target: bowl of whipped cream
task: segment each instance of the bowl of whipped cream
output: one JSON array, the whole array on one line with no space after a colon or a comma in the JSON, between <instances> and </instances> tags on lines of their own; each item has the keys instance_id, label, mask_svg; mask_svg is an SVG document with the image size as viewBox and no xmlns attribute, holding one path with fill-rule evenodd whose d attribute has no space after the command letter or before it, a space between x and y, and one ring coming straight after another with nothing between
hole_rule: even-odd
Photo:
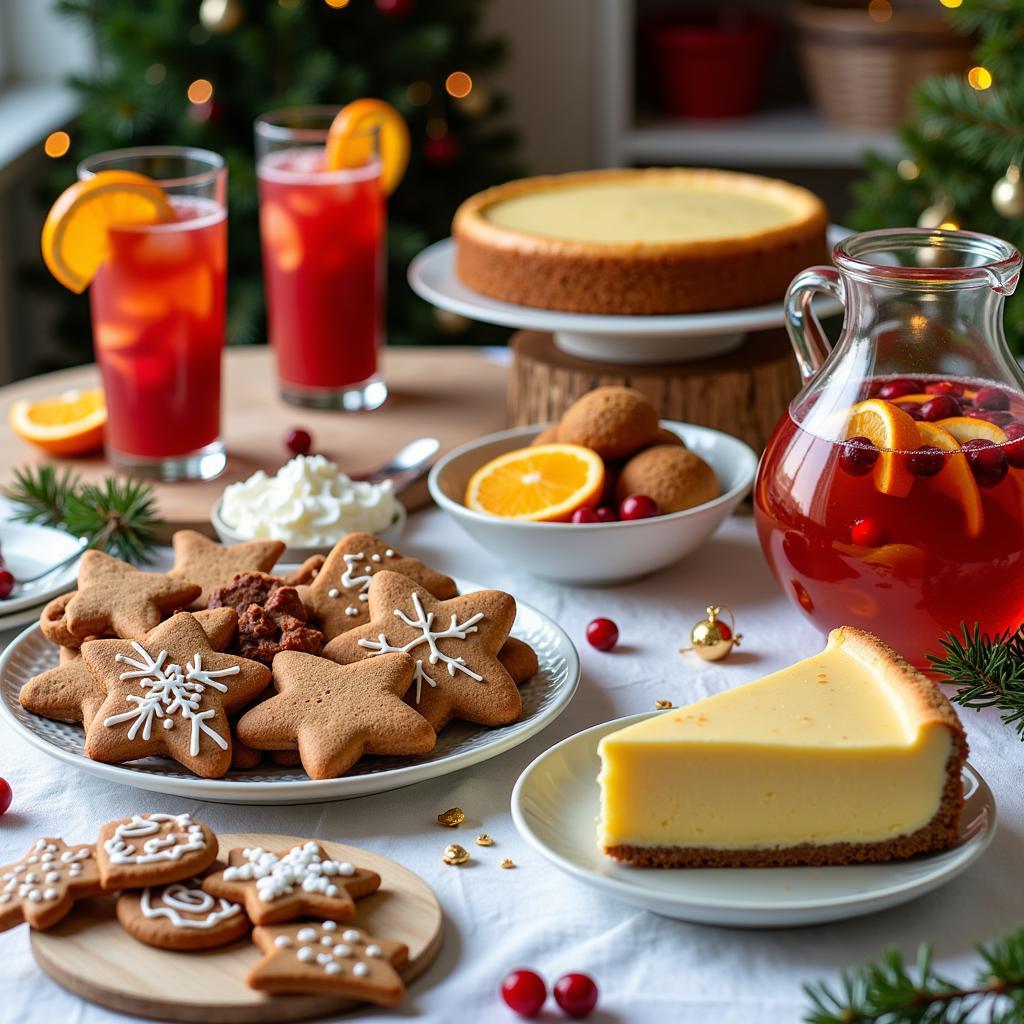
<instances>
[{"instance_id":1,"label":"bowl of whipped cream","mask_svg":"<svg viewBox=\"0 0 1024 1024\"><path fill-rule=\"evenodd\" d=\"M406 511L396 497L390 480L375 482L353 480L323 455L298 455L272 475L260 470L245 480L227 486L211 513L212 526L223 543L231 544L253 540L280 540L288 546L281 560L300 562L313 555L326 552L351 531L371 533L388 542L396 542L405 527Z\"/></svg>"}]
</instances>

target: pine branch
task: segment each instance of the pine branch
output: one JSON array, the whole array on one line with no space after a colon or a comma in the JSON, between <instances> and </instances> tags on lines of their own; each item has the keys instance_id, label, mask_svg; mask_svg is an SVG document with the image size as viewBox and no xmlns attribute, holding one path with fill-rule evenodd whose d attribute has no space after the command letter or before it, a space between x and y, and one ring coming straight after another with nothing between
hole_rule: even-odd
<instances>
[{"instance_id":1,"label":"pine branch","mask_svg":"<svg viewBox=\"0 0 1024 1024\"><path fill-rule=\"evenodd\" d=\"M958 689L952 700L962 706L977 710L993 707L1000 711L1003 723L1014 728L1024 742L1024 632L1008 630L994 637L982 633L977 623L972 631L963 623L961 639L950 633L941 642L945 656L928 655L934 671Z\"/></svg>"},{"instance_id":2,"label":"pine branch","mask_svg":"<svg viewBox=\"0 0 1024 1024\"><path fill-rule=\"evenodd\" d=\"M1024 1006L1024 926L1015 932L975 948L982 961L974 985L962 986L940 975L932 965L932 948L928 945L920 946L913 969L906 964L900 951L891 947L883 953L881 960L841 974L838 985L834 987L822 982L805 985L804 990L811 1004L803 1020L809 1024L963 1024L976 1013L985 1012L985 1018L995 1024L1019 1024Z\"/></svg>"},{"instance_id":3,"label":"pine branch","mask_svg":"<svg viewBox=\"0 0 1024 1024\"><path fill-rule=\"evenodd\" d=\"M30 465L14 469L14 484L3 492L14 507L11 517L14 521L60 527L63 521L63 513L68 495L77 489L81 479L68 468L60 469L52 465L47 464L34 467Z\"/></svg>"}]
</instances>

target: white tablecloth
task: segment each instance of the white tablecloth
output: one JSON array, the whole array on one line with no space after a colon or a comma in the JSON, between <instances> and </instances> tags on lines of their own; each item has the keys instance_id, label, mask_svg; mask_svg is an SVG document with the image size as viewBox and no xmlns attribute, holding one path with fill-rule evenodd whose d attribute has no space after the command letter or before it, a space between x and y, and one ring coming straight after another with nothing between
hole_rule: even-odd
<instances>
[{"instance_id":1,"label":"white tablecloth","mask_svg":"<svg viewBox=\"0 0 1024 1024\"><path fill-rule=\"evenodd\" d=\"M923 940L934 941L939 965L951 976L974 977L973 941L1007 932L1024 919L1020 872L1024 826L1023 747L992 713L965 712L974 763L988 780L998 800L1001 825L984 859L947 887L906 906L850 922L793 930L747 931L683 924L621 904L562 874L518 838L509 814L509 796L515 780L529 762L553 743L596 723L648 709L661 697L681 704L748 680L820 649L821 639L784 600L762 559L750 517L733 517L701 553L656 576L614 589L569 589L539 581L504 565L467 539L435 509L412 517L401 547L452 574L507 590L558 620L580 647L584 677L575 699L559 720L530 742L485 764L402 791L333 804L264 808L195 803L98 781L47 758L5 728L0 741L0 772L13 786L14 806L0 821L0 864L17 858L39 834L60 833L70 841L90 840L102 822L140 810L189 811L221 832L259 830L342 840L392 857L426 878L440 898L448 923L444 947L436 963L415 983L400 1011L364 1014L365 1020L405 1017L431 1023L515 1020L500 1001L499 981L510 968L531 964L551 980L567 970L584 970L598 980L602 999L594 1023L757 1024L800 1021L806 1006L800 984L878 955L888 943L910 952ZM23 927L0 936L0 1021L91 1024L128 1020L67 994L35 967ZM731 604L746 640L727 662L709 666L675 652L710 602ZM439 859L446 843L460 839L473 851L472 836L486 829L500 844L473 868L448 867ZM620 648L602 655L585 644L584 625L598 614L614 618L621 630ZM436 825L436 813L457 804L468 819L458 835ZM516 870L498 870L498 852L516 862ZM548 1021L563 1018L549 1008Z\"/></svg>"}]
</instances>

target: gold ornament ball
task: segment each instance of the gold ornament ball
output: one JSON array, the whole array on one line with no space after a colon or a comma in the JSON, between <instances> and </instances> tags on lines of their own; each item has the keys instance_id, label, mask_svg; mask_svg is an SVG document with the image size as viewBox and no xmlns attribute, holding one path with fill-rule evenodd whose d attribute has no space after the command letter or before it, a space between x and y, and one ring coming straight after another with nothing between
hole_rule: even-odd
<instances>
[{"instance_id":1,"label":"gold ornament ball","mask_svg":"<svg viewBox=\"0 0 1024 1024\"><path fill-rule=\"evenodd\" d=\"M199 11L199 18L202 25L212 33L225 34L235 29L243 20L244 12L241 0L202 0Z\"/></svg>"},{"instance_id":2,"label":"gold ornament ball","mask_svg":"<svg viewBox=\"0 0 1024 1024\"><path fill-rule=\"evenodd\" d=\"M471 321L465 317L447 310L435 309L433 314L435 322L442 332L449 335L456 335L464 333L471 325Z\"/></svg>"},{"instance_id":3,"label":"gold ornament ball","mask_svg":"<svg viewBox=\"0 0 1024 1024\"><path fill-rule=\"evenodd\" d=\"M1001 216L1011 219L1024 217L1024 183L1021 179L1021 170L1019 166L1013 165L1007 171L1005 175L996 182L992 190L991 199L994 208Z\"/></svg>"},{"instance_id":4,"label":"gold ornament ball","mask_svg":"<svg viewBox=\"0 0 1024 1024\"><path fill-rule=\"evenodd\" d=\"M691 647L682 650L691 650L704 660L711 662L722 660L730 654L733 647L741 645L742 635L735 633L734 628L719 619L722 608L717 606L708 606L707 611L707 618L696 623L691 631Z\"/></svg>"}]
</instances>

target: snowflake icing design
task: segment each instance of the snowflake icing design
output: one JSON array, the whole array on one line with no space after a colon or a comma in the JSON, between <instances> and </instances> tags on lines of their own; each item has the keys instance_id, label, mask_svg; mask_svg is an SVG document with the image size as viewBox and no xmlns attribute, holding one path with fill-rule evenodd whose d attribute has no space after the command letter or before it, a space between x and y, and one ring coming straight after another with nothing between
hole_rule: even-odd
<instances>
[{"instance_id":1,"label":"snowflake icing design","mask_svg":"<svg viewBox=\"0 0 1024 1024\"><path fill-rule=\"evenodd\" d=\"M440 663L446 666L449 676L454 678L459 671L478 682L483 682L483 677L468 667L463 657L451 658L437 648L437 641L445 638L465 640L469 634L478 632L477 623L484 618L483 613L476 613L460 624L454 613L446 630L433 630L434 612L425 613L418 593L413 592L412 601L417 618L413 619L400 609L394 609L394 615L411 628L420 630L421 634L402 646L395 646L389 643L384 633L379 634L378 641L358 639L358 645L371 650L374 654L397 653L408 653L424 642L429 648L428 662L432 665ZM424 671L422 659L417 659L413 681L416 685L415 703L420 703L423 682L435 688L437 683Z\"/></svg>"},{"instance_id":2,"label":"snowflake icing design","mask_svg":"<svg viewBox=\"0 0 1024 1024\"><path fill-rule=\"evenodd\" d=\"M146 692L141 695L127 694L126 701L134 706L131 710L105 718L103 723L106 728L130 720L128 738L132 741L141 729L143 740L150 740L154 721L161 718L165 729L173 729L175 715L190 723L190 755L198 756L201 734L205 733L222 749L227 749L227 740L205 722L217 714L217 708L200 710L206 688L211 687L221 692L227 692L228 686L218 681L223 677L238 674L240 669L238 665L218 670L203 669L201 655L196 653L186 669L175 663L166 664L168 652L162 649L155 659L136 640L130 643L140 660L118 653L115 660L133 667L119 676L122 681L136 679Z\"/></svg>"}]
</instances>

